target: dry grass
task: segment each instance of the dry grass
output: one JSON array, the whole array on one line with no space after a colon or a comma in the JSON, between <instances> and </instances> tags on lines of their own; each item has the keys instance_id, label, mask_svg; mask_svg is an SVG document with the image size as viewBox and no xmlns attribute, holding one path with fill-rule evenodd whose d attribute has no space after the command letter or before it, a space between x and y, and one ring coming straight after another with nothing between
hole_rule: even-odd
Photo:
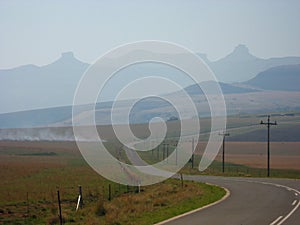
<instances>
[{"instance_id":1,"label":"dry grass","mask_svg":"<svg viewBox=\"0 0 300 225\"><path fill-rule=\"evenodd\" d=\"M111 202L108 202L105 206L107 212L106 217L106 224L114 224L114 222L123 221L130 221L132 222L139 219L137 218L146 212L152 212L156 211L176 205L180 206L180 203L192 197L196 198L200 198L203 193L201 189L195 185L191 183L186 183L183 189L177 182L167 182L145 188L142 195L131 194L129 195L127 194L115 199Z\"/></svg>"}]
</instances>

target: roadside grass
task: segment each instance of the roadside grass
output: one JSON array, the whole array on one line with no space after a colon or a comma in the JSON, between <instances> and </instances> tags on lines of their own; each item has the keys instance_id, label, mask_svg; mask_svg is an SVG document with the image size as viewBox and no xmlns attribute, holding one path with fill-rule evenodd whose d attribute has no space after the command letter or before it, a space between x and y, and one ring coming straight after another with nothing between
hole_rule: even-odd
<instances>
[{"instance_id":1,"label":"roadside grass","mask_svg":"<svg viewBox=\"0 0 300 225\"><path fill-rule=\"evenodd\" d=\"M105 216L100 214L95 218L96 211L88 213L84 210L74 215L74 221L83 221L87 224L92 224L96 219L99 224L121 224L144 225L153 224L192 210L216 201L225 195L225 190L219 187L185 180L182 188L180 180L169 179L168 181L142 188L141 193L126 193L110 201L106 201L101 208L103 208ZM99 206L99 202L94 204L96 210Z\"/></svg>"}]
</instances>

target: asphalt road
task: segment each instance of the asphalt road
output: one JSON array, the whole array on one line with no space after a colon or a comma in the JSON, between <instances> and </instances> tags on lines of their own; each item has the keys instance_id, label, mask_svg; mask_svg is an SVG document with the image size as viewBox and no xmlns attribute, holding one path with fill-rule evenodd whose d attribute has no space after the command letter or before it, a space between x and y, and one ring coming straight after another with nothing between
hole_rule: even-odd
<instances>
[{"instance_id":1,"label":"asphalt road","mask_svg":"<svg viewBox=\"0 0 300 225\"><path fill-rule=\"evenodd\" d=\"M178 218L167 222L158 223L166 225L283 225L300 225L300 180L265 178L241 178L227 177L205 176L186 176L183 178L217 185L226 188L230 193L229 197L217 204L199 211ZM127 149L126 152L127 156L134 165L147 165L138 155L135 151Z\"/></svg>"},{"instance_id":2,"label":"asphalt road","mask_svg":"<svg viewBox=\"0 0 300 225\"><path fill-rule=\"evenodd\" d=\"M197 181L206 182L227 188L230 192L230 196L220 203L199 211L162 224L169 225L255 225L300 225L300 180L263 178L229 178L221 177L199 176L186 176L185 179L191 179Z\"/></svg>"}]
</instances>

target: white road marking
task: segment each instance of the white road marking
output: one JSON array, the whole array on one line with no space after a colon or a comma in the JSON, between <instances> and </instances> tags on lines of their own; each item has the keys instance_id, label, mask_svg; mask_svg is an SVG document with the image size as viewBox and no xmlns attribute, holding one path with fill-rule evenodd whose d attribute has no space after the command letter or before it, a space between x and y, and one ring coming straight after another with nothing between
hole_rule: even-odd
<instances>
[{"instance_id":1,"label":"white road marking","mask_svg":"<svg viewBox=\"0 0 300 225\"><path fill-rule=\"evenodd\" d=\"M300 195L300 191L290 187L284 185L267 182L258 181L248 180L236 179L232 179L234 181L242 182L257 183L266 185L270 185L278 187L285 188L286 190L293 191L296 196ZM283 216L280 216L269 225L280 225L286 221L298 208L300 205L300 200L297 205L283 218ZM171 218L165 221L163 221L155 225L160 225L173 220L177 218L177 217L174 217L175 218ZM297 200L296 200L291 204L294 206L296 204ZM225 178L222 179L227 180L232 180L227 178ZM184 214L179 216L178 217L184 216L186 215ZM185 213L188 214L194 213L192 212ZM197 209L200 210L202 209ZM193 210L196 211L198 210ZM205 206L204 208L206 208ZM277 223L278 222L280 223Z\"/></svg>"},{"instance_id":2,"label":"white road marking","mask_svg":"<svg viewBox=\"0 0 300 225\"><path fill-rule=\"evenodd\" d=\"M297 209L300 205L300 200L297 205L296 204L296 208L295 206L291 212L290 210L290 213L280 221L277 225L280 225L292 215Z\"/></svg>"},{"instance_id":3,"label":"white road marking","mask_svg":"<svg viewBox=\"0 0 300 225\"><path fill-rule=\"evenodd\" d=\"M274 225L284 216L280 216L275 220L269 225Z\"/></svg>"},{"instance_id":4,"label":"white road marking","mask_svg":"<svg viewBox=\"0 0 300 225\"><path fill-rule=\"evenodd\" d=\"M288 186L277 184L267 182L263 182L255 181L254 181L249 180L245 182L255 183L259 183L269 185L271 185L284 188L287 189L289 188L291 191L294 191L294 193L297 197L299 193L300 195L300 191L297 190L293 188L288 187ZM276 225L280 225L288 219L297 209L300 205L300 200L297 205ZM242 180L237 180L240 181L244 181Z\"/></svg>"}]
</instances>

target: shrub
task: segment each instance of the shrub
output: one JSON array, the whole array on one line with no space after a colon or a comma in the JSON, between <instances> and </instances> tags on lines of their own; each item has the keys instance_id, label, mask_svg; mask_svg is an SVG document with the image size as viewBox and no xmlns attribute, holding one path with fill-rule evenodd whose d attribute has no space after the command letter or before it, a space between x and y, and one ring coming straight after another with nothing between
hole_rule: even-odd
<instances>
[{"instance_id":1,"label":"shrub","mask_svg":"<svg viewBox=\"0 0 300 225\"><path fill-rule=\"evenodd\" d=\"M104 208L104 204L103 200L99 200L96 205L95 212L96 215L99 216L104 216L106 213L106 209Z\"/></svg>"}]
</instances>

